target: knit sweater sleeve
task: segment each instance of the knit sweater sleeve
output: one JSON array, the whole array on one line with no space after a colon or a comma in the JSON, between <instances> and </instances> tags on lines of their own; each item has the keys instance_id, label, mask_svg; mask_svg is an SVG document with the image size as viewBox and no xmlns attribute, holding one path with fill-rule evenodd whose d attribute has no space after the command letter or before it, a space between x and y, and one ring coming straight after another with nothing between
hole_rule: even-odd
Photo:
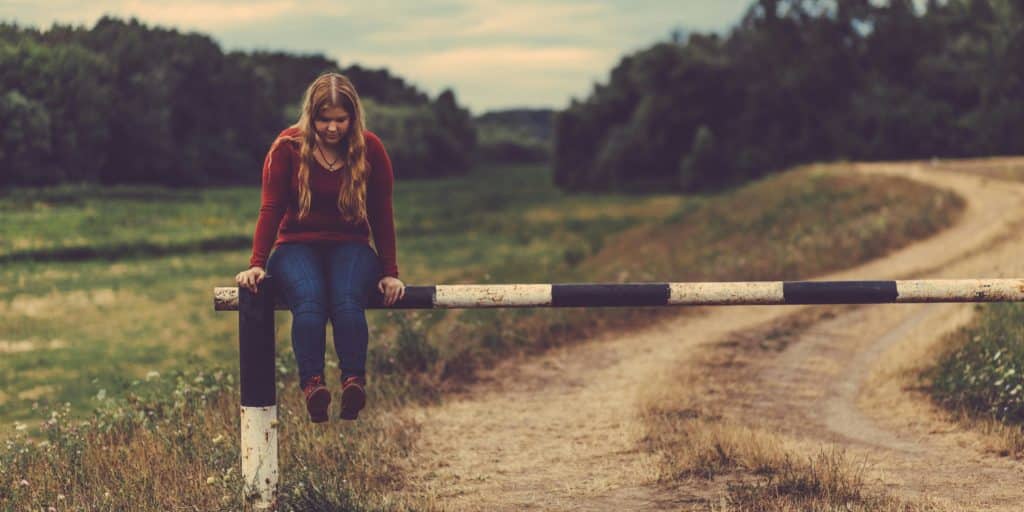
<instances>
[{"instance_id":1,"label":"knit sweater sleeve","mask_svg":"<svg viewBox=\"0 0 1024 512\"><path fill-rule=\"evenodd\" d=\"M368 131L365 135L367 150L367 159L371 169L367 187L367 214L375 245L382 265L383 275L395 277L399 276L392 198L394 178L393 171L389 157L380 139Z\"/></svg>"},{"instance_id":2,"label":"knit sweater sleeve","mask_svg":"<svg viewBox=\"0 0 1024 512\"><path fill-rule=\"evenodd\" d=\"M279 139L269 152L264 162L262 177L261 203L253 240L253 249L250 261L250 267L257 266L265 268L269 252L277 237L280 223L287 210L289 199L291 180L292 155L287 142Z\"/></svg>"}]
</instances>

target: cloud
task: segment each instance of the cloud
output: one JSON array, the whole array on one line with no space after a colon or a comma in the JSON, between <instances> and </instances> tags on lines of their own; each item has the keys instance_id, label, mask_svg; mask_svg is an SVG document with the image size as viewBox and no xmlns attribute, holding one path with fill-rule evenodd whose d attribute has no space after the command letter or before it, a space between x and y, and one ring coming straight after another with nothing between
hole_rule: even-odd
<instances>
[{"instance_id":1,"label":"cloud","mask_svg":"<svg viewBox=\"0 0 1024 512\"><path fill-rule=\"evenodd\" d=\"M538 48L507 46L492 47L482 48L461 48L433 53L422 57L409 65L412 71L423 72L434 70L439 70L449 73L470 73L475 74L487 70L507 70L512 67L526 71L541 72L559 69L566 70L574 68L590 69L589 63L601 55L597 51L586 48Z\"/></svg>"},{"instance_id":2,"label":"cloud","mask_svg":"<svg viewBox=\"0 0 1024 512\"><path fill-rule=\"evenodd\" d=\"M433 94L448 86L475 111L520 105L563 107L571 96L585 96L595 80L604 79L621 56L666 38L672 29L721 30L735 22L753 0L379 0L370 4L321 0L101 0L82 2L75 0L0 0L0 18L46 27L54 21L91 25L103 14L138 18L144 23L206 32L229 50L272 49L304 53L319 52L337 59L343 66L355 63L370 67L384 67Z\"/></svg>"},{"instance_id":3,"label":"cloud","mask_svg":"<svg viewBox=\"0 0 1024 512\"><path fill-rule=\"evenodd\" d=\"M225 26L244 25L259 21L272 20L297 8L297 2L292 0L258 1L248 2L196 0L169 2L158 2L134 0L123 2L119 9L146 22L172 26L188 27L203 30L216 30Z\"/></svg>"}]
</instances>

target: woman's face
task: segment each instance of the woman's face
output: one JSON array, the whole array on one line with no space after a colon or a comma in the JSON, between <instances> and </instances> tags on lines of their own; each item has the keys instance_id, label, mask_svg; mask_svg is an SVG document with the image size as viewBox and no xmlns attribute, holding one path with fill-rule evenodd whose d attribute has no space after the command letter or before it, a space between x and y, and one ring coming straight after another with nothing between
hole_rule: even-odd
<instances>
[{"instance_id":1,"label":"woman's face","mask_svg":"<svg viewBox=\"0 0 1024 512\"><path fill-rule=\"evenodd\" d=\"M322 142L329 144L335 144L340 143L349 130L350 122L350 117L347 111L341 107L334 106L321 109L314 120L314 126L317 134Z\"/></svg>"}]
</instances>

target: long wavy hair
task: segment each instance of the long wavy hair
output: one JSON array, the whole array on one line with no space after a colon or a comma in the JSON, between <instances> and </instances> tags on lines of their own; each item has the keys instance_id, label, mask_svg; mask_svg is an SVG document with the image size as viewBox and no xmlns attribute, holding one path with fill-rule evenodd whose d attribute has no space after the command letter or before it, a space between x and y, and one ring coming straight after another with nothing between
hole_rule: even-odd
<instances>
[{"instance_id":1,"label":"long wavy hair","mask_svg":"<svg viewBox=\"0 0 1024 512\"><path fill-rule=\"evenodd\" d=\"M303 219L309 214L311 199L309 176L316 146L316 132L313 122L320 111L335 107L342 107L350 117L349 127L341 142L344 166L335 172L342 173L343 179L337 202L337 208L346 222L358 222L366 219L366 184L369 171L366 156L364 112L356 89L348 78L338 73L324 73L313 81L305 91L299 120L289 128L297 128L299 132L296 136L280 136L272 145L270 153L284 140L299 144L300 162L298 173L298 190L299 218Z\"/></svg>"}]
</instances>

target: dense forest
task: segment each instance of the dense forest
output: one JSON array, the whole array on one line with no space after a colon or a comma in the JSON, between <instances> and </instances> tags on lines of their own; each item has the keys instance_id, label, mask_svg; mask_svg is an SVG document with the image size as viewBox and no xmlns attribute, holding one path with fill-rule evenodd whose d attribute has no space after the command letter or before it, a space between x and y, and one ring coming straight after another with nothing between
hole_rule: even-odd
<instances>
[{"instance_id":1,"label":"dense forest","mask_svg":"<svg viewBox=\"0 0 1024 512\"><path fill-rule=\"evenodd\" d=\"M398 177L433 177L467 172L475 155L476 135L469 111L459 106L452 91L443 91L435 100L386 71L353 66L342 68L336 62L319 55L305 56L271 52L223 52L217 43L205 35L149 27L134 19L126 21L104 16L91 28L55 25L46 31L0 23L0 187L65 183L149 183L182 186L237 183L259 184L261 163L271 141L281 129L295 121L304 88L322 71L339 71L350 77L366 102L368 126L385 140Z\"/></svg>"},{"instance_id":2,"label":"dense forest","mask_svg":"<svg viewBox=\"0 0 1024 512\"><path fill-rule=\"evenodd\" d=\"M186 185L256 183L263 154L277 131L294 121L302 90L319 72L336 69L352 78L365 100L369 127L383 136L400 178L426 178L466 173L476 160L535 161L553 158L555 184L569 191L715 190L802 162L843 159L869 160L994 155L1024 152L1024 140L1014 130L1024 122L1024 0L930 0L921 8L911 0L755 0L737 25L724 35L675 32L668 40L624 57L586 99L572 101L564 111L513 109L472 118L449 90L433 98L388 71L340 64L321 55L296 55L279 52L224 52L212 38L104 16L91 28L56 25L45 31L0 22L0 187L78 182Z\"/></svg>"},{"instance_id":3,"label":"dense forest","mask_svg":"<svg viewBox=\"0 0 1024 512\"><path fill-rule=\"evenodd\" d=\"M669 40L624 57L611 72L609 80L556 116L554 151L556 184L568 190L647 190L671 187L686 191L705 191L740 182L795 164L819 160L850 159L866 160L972 156L1024 153L1024 139L1018 132L1024 123L1024 2L1017 0L930 0L920 9L910 0L757 0L727 35L675 32Z\"/></svg>"}]
</instances>

